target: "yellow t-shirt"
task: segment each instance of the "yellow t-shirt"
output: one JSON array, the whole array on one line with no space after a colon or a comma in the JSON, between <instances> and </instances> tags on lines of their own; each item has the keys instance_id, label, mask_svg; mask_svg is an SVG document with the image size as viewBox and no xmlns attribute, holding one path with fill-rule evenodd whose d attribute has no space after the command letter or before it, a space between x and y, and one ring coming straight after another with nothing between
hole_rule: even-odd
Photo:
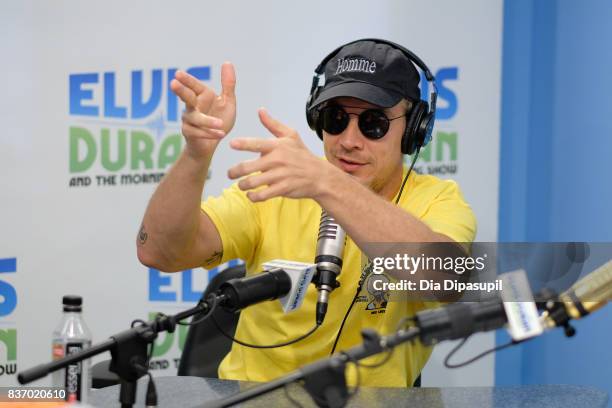
<instances>
[{"instance_id":1,"label":"yellow t-shirt","mask_svg":"<svg viewBox=\"0 0 612 408\"><path fill-rule=\"evenodd\" d=\"M219 232L223 245L223 255L220 264L239 257L246 262L247 275L261 272L263 263L275 259L283 259L310 263L314 262L321 207L312 199L291 199L280 197L253 204L235 183L218 197L208 198L202 205L202 209L209 215ZM362 252L348 236L339 278L340 286L331 293L327 315L321 327L308 338L286 347L267 349L248 348L235 343L219 367L219 378L256 381L270 381L309 363L329 356L343 319L355 295L362 269ZM425 223L434 231L446 235L458 242L473 242L476 230L476 222L471 208L466 204L456 183L431 176L412 173L404 189L399 205ZM264 302L242 310L235 337L247 343L266 345L279 343L298 337L311 329L315 323L316 288L310 284L303 304L297 311L284 314L278 301ZM401 319L427 307L423 302L374 302L364 284L344 326L336 350L343 350L362 343L361 329L371 328L384 335L394 332ZM374 369L360 368L361 385L368 386L403 387L411 386L431 354L431 348L416 342L398 346L386 364ZM356 370L351 367L347 371L348 384L355 385ZM362 361L369 364L379 362L385 355L377 355Z\"/></svg>"}]
</instances>

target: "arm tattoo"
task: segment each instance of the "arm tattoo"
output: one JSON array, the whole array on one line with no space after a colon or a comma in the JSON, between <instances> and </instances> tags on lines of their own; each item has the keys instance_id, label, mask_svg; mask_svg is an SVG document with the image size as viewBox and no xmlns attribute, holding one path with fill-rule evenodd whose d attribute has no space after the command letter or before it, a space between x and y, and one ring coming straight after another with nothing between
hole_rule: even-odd
<instances>
[{"instance_id":1,"label":"arm tattoo","mask_svg":"<svg viewBox=\"0 0 612 408\"><path fill-rule=\"evenodd\" d=\"M146 232L144 224L143 224L140 229L138 234L138 238L140 245L144 245L146 242L148 238L148 233Z\"/></svg>"},{"instance_id":2,"label":"arm tattoo","mask_svg":"<svg viewBox=\"0 0 612 408\"><path fill-rule=\"evenodd\" d=\"M223 252L221 251L215 251L211 256L204 261L204 265L207 266L213 264L214 262L218 262L222 259L223 255Z\"/></svg>"}]
</instances>

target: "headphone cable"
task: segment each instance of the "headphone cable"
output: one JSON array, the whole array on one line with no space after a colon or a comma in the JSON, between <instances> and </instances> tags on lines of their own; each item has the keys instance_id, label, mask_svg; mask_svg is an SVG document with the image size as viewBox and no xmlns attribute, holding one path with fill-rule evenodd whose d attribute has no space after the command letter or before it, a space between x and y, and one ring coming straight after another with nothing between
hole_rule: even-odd
<instances>
[{"instance_id":1,"label":"headphone cable","mask_svg":"<svg viewBox=\"0 0 612 408\"><path fill-rule=\"evenodd\" d=\"M334 342L331 350L330 355L333 355L336 349L341 334L347 319L355 303L358 296L361 291L365 278L370 274L366 273L362 274L355 294L350 305L345 314ZM402 194L404 188L418 157L420 150L420 146L416 151L412 160L411 164L407 173L403 180L398 196L395 202L396 206L398 204ZM368 266L365 266L364 273Z\"/></svg>"},{"instance_id":2,"label":"headphone cable","mask_svg":"<svg viewBox=\"0 0 612 408\"><path fill-rule=\"evenodd\" d=\"M396 206L398 204L402 194L403 190L408 179L415 164L417 159L420 152L420 147L418 147L411 162L411 164L407 173L403 180L397 198L395 202Z\"/></svg>"}]
</instances>

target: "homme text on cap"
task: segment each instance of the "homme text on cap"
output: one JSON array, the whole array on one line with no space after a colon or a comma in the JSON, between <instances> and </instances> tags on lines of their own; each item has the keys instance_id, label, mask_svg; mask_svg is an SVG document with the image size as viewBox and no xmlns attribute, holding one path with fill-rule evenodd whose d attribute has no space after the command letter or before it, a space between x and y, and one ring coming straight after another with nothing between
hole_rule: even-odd
<instances>
[{"instance_id":1,"label":"homme text on cap","mask_svg":"<svg viewBox=\"0 0 612 408\"><path fill-rule=\"evenodd\" d=\"M376 70L376 63L377 62L362 58L360 59L356 58L352 59L338 58L338 64L337 69L334 75L340 74L344 72L359 72L375 74Z\"/></svg>"}]
</instances>

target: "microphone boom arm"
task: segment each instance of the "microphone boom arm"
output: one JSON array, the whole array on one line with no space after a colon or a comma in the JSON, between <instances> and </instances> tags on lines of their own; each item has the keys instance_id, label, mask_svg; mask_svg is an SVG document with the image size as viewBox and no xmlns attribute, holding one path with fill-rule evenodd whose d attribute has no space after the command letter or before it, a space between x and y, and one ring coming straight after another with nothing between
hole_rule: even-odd
<instances>
[{"instance_id":1,"label":"microphone boom arm","mask_svg":"<svg viewBox=\"0 0 612 408\"><path fill-rule=\"evenodd\" d=\"M275 380L254 387L221 400L214 401L203 406L209 408L215 408L228 407L268 393L294 382L304 380L306 389L318 405L320 401L329 402L329 406L342 406L348 396L348 392L344 375L344 370L347 363L361 360L384 351L389 350L403 343L419 338L420 330L417 326L409 328L400 330L391 335L381 336L375 331L370 329L364 329L362 333L363 343L350 349L337 353L330 357L314 362Z\"/></svg>"}]
</instances>

